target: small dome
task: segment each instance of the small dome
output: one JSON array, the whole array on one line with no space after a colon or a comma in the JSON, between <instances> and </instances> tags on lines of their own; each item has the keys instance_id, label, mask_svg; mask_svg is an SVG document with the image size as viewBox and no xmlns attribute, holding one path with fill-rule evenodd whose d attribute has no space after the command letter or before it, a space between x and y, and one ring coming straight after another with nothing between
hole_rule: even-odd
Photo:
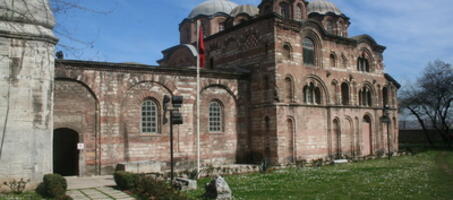
<instances>
[{"instance_id":1,"label":"small dome","mask_svg":"<svg viewBox=\"0 0 453 200\"><path fill-rule=\"evenodd\" d=\"M246 14L252 17L257 15L259 14L259 10L256 6L250 5L242 5L238 6L232 10L230 15L234 17L238 16L240 14Z\"/></svg>"},{"instance_id":2,"label":"small dome","mask_svg":"<svg viewBox=\"0 0 453 200\"><path fill-rule=\"evenodd\" d=\"M331 2L327 0L315 0L311 2L310 1L307 8L308 14L315 13L321 14L324 15L329 13L333 13L337 15L342 15L342 12L336 6L336 5Z\"/></svg>"},{"instance_id":3,"label":"small dome","mask_svg":"<svg viewBox=\"0 0 453 200\"><path fill-rule=\"evenodd\" d=\"M228 0L207 0L196 7L192 10L188 18L194 18L201 15L211 16L218 13L230 14L233 9L238 6L238 5Z\"/></svg>"}]
</instances>

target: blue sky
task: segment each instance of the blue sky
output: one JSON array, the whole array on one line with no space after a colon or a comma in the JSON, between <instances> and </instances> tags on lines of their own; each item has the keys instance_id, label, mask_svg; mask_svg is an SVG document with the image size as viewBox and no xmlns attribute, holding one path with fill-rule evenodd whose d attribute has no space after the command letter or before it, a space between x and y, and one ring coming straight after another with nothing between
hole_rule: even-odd
<instances>
[{"instance_id":1,"label":"blue sky","mask_svg":"<svg viewBox=\"0 0 453 200\"><path fill-rule=\"evenodd\" d=\"M72 50L64 50L66 59L76 59L115 62L134 62L155 65L157 60L161 58L161 51L179 43L178 25L190 12L192 8L205 0L70 0L77 2L85 7L101 12L91 12L75 9L63 14L57 15L58 31L76 40L70 40L65 37L61 37L60 45L69 46ZM387 47L384 57L386 66L386 72L390 74L403 84L417 77L427 63L436 59L440 59L453 64L453 0L331 0L351 19L350 36L366 33L375 38L377 42ZM231 0L236 3L258 5L261 0Z\"/></svg>"}]
</instances>

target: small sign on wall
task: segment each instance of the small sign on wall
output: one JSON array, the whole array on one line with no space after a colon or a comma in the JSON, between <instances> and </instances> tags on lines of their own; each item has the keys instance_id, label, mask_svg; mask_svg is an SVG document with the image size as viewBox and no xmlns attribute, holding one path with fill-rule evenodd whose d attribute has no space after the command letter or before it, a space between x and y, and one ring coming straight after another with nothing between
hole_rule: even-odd
<instances>
[{"instance_id":1,"label":"small sign on wall","mask_svg":"<svg viewBox=\"0 0 453 200\"><path fill-rule=\"evenodd\" d=\"M78 151L79 150L83 150L85 146L84 147L84 143L78 143L77 146Z\"/></svg>"}]
</instances>

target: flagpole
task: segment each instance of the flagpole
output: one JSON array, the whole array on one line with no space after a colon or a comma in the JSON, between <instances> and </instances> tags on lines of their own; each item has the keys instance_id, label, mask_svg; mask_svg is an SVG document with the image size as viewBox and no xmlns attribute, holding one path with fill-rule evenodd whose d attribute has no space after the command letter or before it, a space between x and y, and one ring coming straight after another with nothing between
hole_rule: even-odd
<instances>
[{"instance_id":1,"label":"flagpole","mask_svg":"<svg viewBox=\"0 0 453 200\"><path fill-rule=\"evenodd\" d=\"M196 92L196 99L197 115L196 113L197 119L197 129L196 127L197 133L196 132L197 142L197 175L199 178L200 170L200 96L200 56L198 50L199 50L200 26L198 19L196 23L197 31L197 69L196 67L197 72L196 83L197 81Z\"/></svg>"}]
</instances>

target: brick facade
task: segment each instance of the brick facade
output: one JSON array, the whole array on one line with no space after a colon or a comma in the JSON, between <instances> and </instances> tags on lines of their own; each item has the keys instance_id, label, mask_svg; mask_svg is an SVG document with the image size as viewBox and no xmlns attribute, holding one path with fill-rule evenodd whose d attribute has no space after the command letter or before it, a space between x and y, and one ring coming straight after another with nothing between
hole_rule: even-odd
<instances>
[{"instance_id":1,"label":"brick facade","mask_svg":"<svg viewBox=\"0 0 453 200\"><path fill-rule=\"evenodd\" d=\"M117 163L155 162L160 170L167 169L169 160L169 125L163 123L162 99L164 95L180 95L184 97L183 113L184 124L175 128L175 153L179 168L194 167L196 160L195 71L193 67L196 63L196 20L201 20L208 32L205 39L207 50L207 67L201 71L201 155L203 164L218 164L247 163L262 157L269 159L274 164L289 164L297 161L346 156L364 156L389 151L387 141L391 141L391 151L398 151L398 117L396 95L399 84L385 73L382 54L385 48L366 35L348 37L349 18L342 14L328 13L310 13L307 9L308 2L300 0L291 1L289 16L282 15L285 0L263 0L259 7L260 11L257 16L241 15L231 17L224 13L211 16L202 15L184 20L180 26L181 44L163 51L164 56L157 67L132 64L122 64L59 60L56 65L55 98L55 128L69 128L78 132L86 146L79 159L80 173L84 175L112 173ZM154 134L141 133L141 108L143 100L152 99L158 107L158 131ZM222 104L222 131L214 133L208 131L209 104L212 100ZM308 37L313 43L313 64L307 64L304 42ZM387 121L383 120L384 112L384 101L389 107Z\"/></svg>"}]
</instances>

